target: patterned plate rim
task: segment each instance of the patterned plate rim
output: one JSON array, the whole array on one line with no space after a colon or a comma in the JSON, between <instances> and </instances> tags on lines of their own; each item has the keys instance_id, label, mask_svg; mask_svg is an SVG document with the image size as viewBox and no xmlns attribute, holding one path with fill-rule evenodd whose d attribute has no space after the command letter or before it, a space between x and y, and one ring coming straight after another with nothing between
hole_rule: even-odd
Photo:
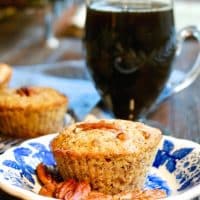
<instances>
[{"instance_id":1,"label":"patterned plate rim","mask_svg":"<svg viewBox=\"0 0 200 200\"><path fill-rule=\"evenodd\" d=\"M35 193L12 185L7 182L0 175L0 188L7 193L18 198L20 198L26 200L55 200L55 198L44 197ZM200 194L200 184L197 185L181 193L179 193L170 197L168 197L162 200L188 200L199 196ZM200 144L194 142L189 140L176 138L171 136L163 136L163 140L169 140L173 141L176 145L180 145L182 147L186 145L189 146L196 148L200 150ZM57 133L53 133L48 135L38 137L31 139L29 139L23 142L19 145L13 147L7 150L1 155L0 156L0 160L3 159L4 155L8 154L8 153L13 151L14 149L24 145L31 142L40 140L40 139L44 138L48 138L48 142L49 141L57 135Z\"/></svg>"}]
</instances>

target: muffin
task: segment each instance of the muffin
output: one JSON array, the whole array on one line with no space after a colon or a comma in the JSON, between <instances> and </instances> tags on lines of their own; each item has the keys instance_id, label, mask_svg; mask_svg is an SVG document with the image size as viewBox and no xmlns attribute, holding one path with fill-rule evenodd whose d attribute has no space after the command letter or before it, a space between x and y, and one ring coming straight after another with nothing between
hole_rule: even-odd
<instances>
[{"instance_id":1,"label":"muffin","mask_svg":"<svg viewBox=\"0 0 200 200\"><path fill-rule=\"evenodd\" d=\"M38 87L23 87L25 88L13 89L8 89L0 91L0 132L4 134L16 137L28 138L46 134L60 131L63 127L64 123L64 117L67 107L68 101L66 97L55 90L50 88Z\"/></svg>"},{"instance_id":2,"label":"muffin","mask_svg":"<svg viewBox=\"0 0 200 200\"><path fill-rule=\"evenodd\" d=\"M12 68L5 64L1 63L0 64L0 89L3 89L7 87L12 75Z\"/></svg>"},{"instance_id":3,"label":"muffin","mask_svg":"<svg viewBox=\"0 0 200 200\"><path fill-rule=\"evenodd\" d=\"M74 124L62 130L60 134L52 140L51 147L59 172L64 179L74 178L80 181L84 180L89 182L94 190L108 194L116 194L125 191L130 191L133 189L141 189L143 186L149 169L154 159L158 145L162 137L160 130L148 126L142 123L116 119L117 120L99 120L92 122L82 122Z\"/></svg>"}]
</instances>

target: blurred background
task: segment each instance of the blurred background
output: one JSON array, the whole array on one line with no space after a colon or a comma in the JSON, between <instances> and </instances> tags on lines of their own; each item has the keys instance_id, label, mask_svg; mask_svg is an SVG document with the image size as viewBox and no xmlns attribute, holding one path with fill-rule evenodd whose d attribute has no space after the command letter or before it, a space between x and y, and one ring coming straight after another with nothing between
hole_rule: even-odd
<instances>
[{"instance_id":1,"label":"blurred background","mask_svg":"<svg viewBox=\"0 0 200 200\"><path fill-rule=\"evenodd\" d=\"M83 0L0 0L0 61L13 65L28 65L46 63L52 63L67 60L78 60L83 58L83 48L81 40L83 36L83 32L85 16L85 5ZM175 19L177 30L179 30L188 25L194 25L200 27L200 0L174 0L175 8Z\"/></svg>"}]
</instances>

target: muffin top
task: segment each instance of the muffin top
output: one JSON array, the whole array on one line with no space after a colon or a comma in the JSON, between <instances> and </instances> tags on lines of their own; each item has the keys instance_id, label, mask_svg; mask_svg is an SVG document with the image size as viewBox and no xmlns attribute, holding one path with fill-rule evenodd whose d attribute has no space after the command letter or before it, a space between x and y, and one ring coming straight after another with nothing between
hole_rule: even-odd
<instances>
[{"instance_id":1,"label":"muffin top","mask_svg":"<svg viewBox=\"0 0 200 200\"><path fill-rule=\"evenodd\" d=\"M114 155L138 153L142 151L151 151L151 149L158 145L162 137L160 130L147 126L142 123L123 120L116 119L111 120L105 119L103 120L97 120L93 122L86 122L76 123L68 127L61 132L57 137L52 140L51 146L54 153L58 153L60 152L70 154L73 156L94 155L92 156L105 155Z\"/></svg>"},{"instance_id":2,"label":"muffin top","mask_svg":"<svg viewBox=\"0 0 200 200\"><path fill-rule=\"evenodd\" d=\"M60 105L67 104L67 97L55 90L51 88L43 87L21 87L23 88L13 89L5 89L1 91L0 92L0 110L17 109L25 109L29 108L30 109L34 109L51 108L51 106L56 106Z\"/></svg>"},{"instance_id":3,"label":"muffin top","mask_svg":"<svg viewBox=\"0 0 200 200\"><path fill-rule=\"evenodd\" d=\"M9 81L11 77L12 73L12 68L9 66L5 64L1 63L0 64L0 86Z\"/></svg>"}]
</instances>

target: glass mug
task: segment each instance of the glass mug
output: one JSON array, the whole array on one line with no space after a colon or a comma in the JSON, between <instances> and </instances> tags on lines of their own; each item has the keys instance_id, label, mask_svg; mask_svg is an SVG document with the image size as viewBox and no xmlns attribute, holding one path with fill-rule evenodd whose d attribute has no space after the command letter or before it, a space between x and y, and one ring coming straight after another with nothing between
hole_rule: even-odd
<instances>
[{"instance_id":1,"label":"glass mug","mask_svg":"<svg viewBox=\"0 0 200 200\"><path fill-rule=\"evenodd\" d=\"M188 37L193 37L200 41L200 33L193 27L184 28L179 34L176 34L174 22L173 9L173 0L87 0L87 12L85 28L85 36L86 58L88 68L99 92L103 100L117 118L133 120L137 119L145 115L154 103L165 86L172 71L172 65L174 58L177 53L179 44ZM200 70L197 63L188 73L184 81L177 85L171 87L171 91L175 92L182 89L187 86ZM197 60L200 61L200 55Z\"/></svg>"}]
</instances>

